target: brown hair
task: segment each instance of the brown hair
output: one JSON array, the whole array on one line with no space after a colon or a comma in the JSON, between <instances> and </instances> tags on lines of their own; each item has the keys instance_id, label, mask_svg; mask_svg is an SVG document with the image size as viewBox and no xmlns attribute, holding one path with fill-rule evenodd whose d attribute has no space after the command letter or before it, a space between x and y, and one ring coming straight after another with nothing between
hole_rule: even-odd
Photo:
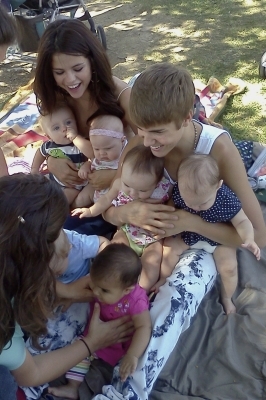
<instances>
[{"instance_id":1,"label":"brown hair","mask_svg":"<svg viewBox=\"0 0 266 400\"><path fill-rule=\"evenodd\" d=\"M54 274L48 266L55 251L54 242L58 236L68 213L68 203L60 187L56 183L49 181L45 176L20 173L0 178L0 257L1 261L0 278L0 352L13 336L16 322L29 333L33 340L33 344L38 347L37 340L39 336L46 333L46 320L54 307L56 298Z\"/></svg>"},{"instance_id":2,"label":"brown hair","mask_svg":"<svg viewBox=\"0 0 266 400\"><path fill-rule=\"evenodd\" d=\"M38 108L41 113L51 113L57 101L58 97L67 99L69 96L64 90L57 86L53 75L52 64L53 54L60 53L77 56L83 56L89 60L92 72L92 79L89 84L88 88L89 92L93 95L98 106L98 110L90 119L97 115L104 114L109 114L117 116L122 119L124 112L117 102L115 95L115 87L112 75L111 67L105 51L98 40L86 25L76 19L55 20L53 23L49 24L41 38L39 45L37 63L34 83L33 88L36 95Z\"/></svg>"},{"instance_id":3,"label":"brown hair","mask_svg":"<svg viewBox=\"0 0 266 400\"><path fill-rule=\"evenodd\" d=\"M206 191L206 187L212 187L218 185L220 177L219 169L218 165L216 161L211 155L207 154L199 154L193 154L184 159L181 163L178 170L177 177L178 184L182 186L183 189L186 189L198 195L202 195Z\"/></svg>"},{"instance_id":4,"label":"brown hair","mask_svg":"<svg viewBox=\"0 0 266 400\"><path fill-rule=\"evenodd\" d=\"M125 163L130 163L133 172L138 173L146 173L151 174L156 176L157 183L162 179L164 172L164 158L157 157L151 152L150 148L143 145L138 145L131 149L126 155L123 161L122 169Z\"/></svg>"},{"instance_id":5,"label":"brown hair","mask_svg":"<svg viewBox=\"0 0 266 400\"><path fill-rule=\"evenodd\" d=\"M134 84L131 91L130 102L130 119L138 126L146 128L156 125L174 122L179 130L184 120L189 116L189 112L193 110L195 94L195 90L192 78L188 71L180 67L167 63L158 63L149 67L139 75Z\"/></svg>"},{"instance_id":6,"label":"brown hair","mask_svg":"<svg viewBox=\"0 0 266 400\"><path fill-rule=\"evenodd\" d=\"M91 266L90 270L90 274L92 279L99 280L113 278L118 280L123 288L126 288L132 285L137 284L139 276L141 272L142 267L140 258L137 255L130 247L122 243L112 243L103 249L95 258Z\"/></svg>"},{"instance_id":7,"label":"brown hair","mask_svg":"<svg viewBox=\"0 0 266 400\"><path fill-rule=\"evenodd\" d=\"M6 46L13 44L16 40L17 39L17 35L15 19L9 15L6 9L3 5L0 4L0 45L8 45Z\"/></svg>"}]
</instances>

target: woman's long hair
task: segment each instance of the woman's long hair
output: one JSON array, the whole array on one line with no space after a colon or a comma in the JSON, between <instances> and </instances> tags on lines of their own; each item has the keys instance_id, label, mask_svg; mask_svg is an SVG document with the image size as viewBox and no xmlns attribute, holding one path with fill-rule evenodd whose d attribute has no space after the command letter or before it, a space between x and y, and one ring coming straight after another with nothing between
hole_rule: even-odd
<instances>
[{"instance_id":1,"label":"woman's long hair","mask_svg":"<svg viewBox=\"0 0 266 400\"><path fill-rule=\"evenodd\" d=\"M53 74L52 67L52 59L55 53L60 53L84 57L89 60L92 74L92 78L88 88L98 106L97 115L102 114L109 114L117 116L122 119L124 112L117 102L115 94L115 87L112 75L111 67L106 53L99 41L86 25L76 19L65 19L55 21L49 24L40 40L34 84L33 88L36 95L38 108L41 113L52 113L56 103L62 96L67 101L69 95L56 84Z\"/></svg>"},{"instance_id":2,"label":"woman's long hair","mask_svg":"<svg viewBox=\"0 0 266 400\"><path fill-rule=\"evenodd\" d=\"M46 322L55 304L56 295L55 290L55 280L49 264L54 252L54 242L58 236L68 213L68 204L61 188L41 175L25 175L21 173L0 178L0 258L1 262L0 275L0 353L12 338L16 322L32 336L33 344L38 347L37 340L39 336L46 333Z\"/></svg>"}]
</instances>

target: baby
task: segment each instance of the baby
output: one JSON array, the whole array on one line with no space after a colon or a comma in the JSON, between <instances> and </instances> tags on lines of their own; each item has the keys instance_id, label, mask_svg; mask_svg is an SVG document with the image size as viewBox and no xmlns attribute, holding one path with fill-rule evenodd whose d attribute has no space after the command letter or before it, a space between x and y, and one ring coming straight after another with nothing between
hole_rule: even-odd
<instances>
[{"instance_id":1,"label":"baby","mask_svg":"<svg viewBox=\"0 0 266 400\"><path fill-rule=\"evenodd\" d=\"M87 235L64 229L62 229L59 236L55 242L55 252L50 263L50 267L54 273L57 281L67 284L73 282L89 273L89 261L92 259L109 244L109 240L104 237L95 235Z\"/></svg>"},{"instance_id":2,"label":"baby","mask_svg":"<svg viewBox=\"0 0 266 400\"><path fill-rule=\"evenodd\" d=\"M64 158L69 159L77 166L78 170L88 159L92 154L90 142L84 138L77 134L77 127L74 115L71 109L66 104L58 104L53 113L42 116L40 122L42 128L49 140L43 143L39 149L36 152L31 169L31 174L39 173L40 165L50 156L57 158ZM50 179L52 179L59 183L62 187L70 205L74 207L89 205L90 204L88 200L90 188L88 187L86 182L82 185L67 187L54 176L55 175L50 174Z\"/></svg>"},{"instance_id":3,"label":"baby","mask_svg":"<svg viewBox=\"0 0 266 400\"><path fill-rule=\"evenodd\" d=\"M243 242L242 246L250 250L256 257L259 261L260 255L260 250L254 240L254 232L252 224L245 214L237 197L220 179L219 169L217 163L210 155L198 154L193 154L182 161L178 171L177 182L174 186L172 196L176 207L198 215L208 222L218 223L219 222L231 222L237 231ZM184 232L174 237L169 237L164 240L164 247L163 259L161 269L168 271L169 275L178 261L181 254L186 250L190 248L194 248L203 249L213 254L217 269L221 277L221 300L226 314L233 313L236 311L235 306L232 301L232 297L235 291L237 284L237 268L236 249L222 245L198 234L193 232Z\"/></svg>"},{"instance_id":4,"label":"baby","mask_svg":"<svg viewBox=\"0 0 266 400\"><path fill-rule=\"evenodd\" d=\"M90 273L90 286L95 296L95 301L91 306L90 314L92 315L95 302L100 304L100 318L104 321L113 320L125 315L131 315L135 330L131 339L124 343L120 343L97 351L95 357L100 358L114 366L120 361L119 371L122 381L126 380L128 376L136 370L139 358L142 356L149 342L151 333L151 321L149 311L149 302L145 290L141 288L138 284L139 277L141 272L141 263L139 258L134 251L124 244L113 243L109 245L100 253L95 258L91 266ZM56 396L78 399L78 388L88 370L89 364L89 360L84 360L81 366L80 363L66 374L68 381L67 385L59 387L49 387L48 392ZM88 331L88 325L84 333Z\"/></svg>"},{"instance_id":5,"label":"baby","mask_svg":"<svg viewBox=\"0 0 266 400\"><path fill-rule=\"evenodd\" d=\"M97 216L107 210L112 204L116 206L121 206L135 200L157 199L158 203L163 203L169 199L169 193L171 189L170 181L164 177L164 159L154 156L150 150L151 149L141 145L130 150L126 155L123 162L121 174L121 178L116 179L107 194L103 195L91 208L78 208L72 211L72 215L80 215L80 218ZM149 232L130 224L126 224L119 229L113 238L112 242L124 243L128 245L141 257L142 263L142 271L140 281L140 286L149 291L154 284L158 281L162 256L162 241L157 241Z\"/></svg>"},{"instance_id":6,"label":"baby","mask_svg":"<svg viewBox=\"0 0 266 400\"><path fill-rule=\"evenodd\" d=\"M109 115L103 115L96 117L91 121L90 128L90 141L93 149L94 159L83 164L79 171L79 177L87 181L88 177L88 174L96 170L117 170L121 154L127 143L126 137L124 135L122 121L117 117ZM89 205L94 203L110 189L96 190L90 185L89 201Z\"/></svg>"}]
</instances>

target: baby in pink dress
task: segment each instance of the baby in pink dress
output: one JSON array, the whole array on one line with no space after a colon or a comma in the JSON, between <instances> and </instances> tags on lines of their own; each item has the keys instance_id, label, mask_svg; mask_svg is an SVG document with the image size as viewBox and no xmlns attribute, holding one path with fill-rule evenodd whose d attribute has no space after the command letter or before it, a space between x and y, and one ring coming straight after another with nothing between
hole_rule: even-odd
<instances>
[{"instance_id":1,"label":"baby in pink dress","mask_svg":"<svg viewBox=\"0 0 266 400\"><path fill-rule=\"evenodd\" d=\"M121 178L116 179L106 195L101 197L99 201L90 208L78 208L72 211L72 215L79 215L80 218L96 216L104 212L112 205L121 206L131 201L153 199L157 200L158 203L165 203L169 198L169 193L172 189L172 185L167 177L164 176L164 159L154 156L149 148L142 145L139 145L130 150L124 158L121 170ZM163 244L161 240L156 240L148 231L134 225L128 224L124 224L115 234L111 242L124 243L128 245L141 257L142 265L142 271L139 284L148 292L153 289L159 280L159 285L165 283L165 278L170 275L160 269L163 253Z\"/></svg>"},{"instance_id":2,"label":"baby in pink dress","mask_svg":"<svg viewBox=\"0 0 266 400\"><path fill-rule=\"evenodd\" d=\"M114 366L120 361L119 370L122 382L136 370L139 358L142 356L149 342L151 334L151 320L149 310L149 302L145 290L141 288L138 284L139 277L141 272L141 261L134 251L129 247L124 244L115 243L109 245L95 257L90 270L90 286L96 300L91 304L90 311L91 316L96 301L100 304L100 318L104 321L110 321L126 315L130 315L134 326L134 331L130 340L107 347L97 351L94 356L103 360ZM85 360L65 374L68 380L67 385L55 388L49 388L49 392L57 396L77 399L79 386L89 368L89 360ZM86 335L89 326L89 322L83 334Z\"/></svg>"}]
</instances>

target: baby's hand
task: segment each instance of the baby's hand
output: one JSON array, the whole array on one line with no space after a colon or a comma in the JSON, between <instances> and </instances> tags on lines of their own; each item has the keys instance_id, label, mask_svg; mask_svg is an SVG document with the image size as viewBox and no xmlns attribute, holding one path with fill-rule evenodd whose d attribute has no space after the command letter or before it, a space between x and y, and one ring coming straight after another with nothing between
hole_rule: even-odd
<instances>
[{"instance_id":1,"label":"baby's hand","mask_svg":"<svg viewBox=\"0 0 266 400\"><path fill-rule=\"evenodd\" d=\"M132 355L127 353L122 359L121 363L120 364L119 371L122 382L124 382L130 374L131 375L135 371L137 366L138 360L138 358Z\"/></svg>"},{"instance_id":2,"label":"baby's hand","mask_svg":"<svg viewBox=\"0 0 266 400\"><path fill-rule=\"evenodd\" d=\"M88 174L92 173L91 172L91 163L88 161L84 163L80 168L78 172L79 177L84 180L88 180Z\"/></svg>"},{"instance_id":3,"label":"baby's hand","mask_svg":"<svg viewBox=\"0 0 266 400\"><path fill-rule=\"evenodd\" d=\"M89 180L88 179L88 175L86 171L80 169L78 172L78 176L85 181Z\"/></svg>"},{"instance_id":4,"label":"baby's hand","mask_svg":"<svg viewBox=\"0 0 266 400\"><path fill-rule=\"evenodd\" d=\"M90 208L77 208L73 210L72 209L71 214L73 216L75 216L79 215L79 218L90 217L88 218L92 217L91 213Z\"/></svg>"},{"instance_id":5,"label":"baby's hand","mask_svg":"<svg viewBox=\"0 0 266 400\"><path fill-rule=\"evenodd\" d=\"M252 241L247 240L246 242L245 240L245 243L241 245L244 248L246 248L254 254L258 261L259 259L260 261L260 250L256 243L255 242L251 240Z\"/></svg>"},{"instance_id":6,"label":"baby's hand","mask_svg":"<svg viewBox=\"0 0 266 400\"><path fill-rule=\"evenodd\" d=\"M165 284L166 280L166 278L161 278L150 290L150 292L154 292L156 295L159 291L159 288Z\"/></svg>"},{"instance_id":7,"label":"baby's hand","mask_svg":"<svg viewBox=\"0 0 266 400\"><path fill-rule=\"evenodd\" d=\"M67 127L67 134L66 134L68 139L72 141L77 137L77 132L71 127Z\"/></svg>"}]
</instances>

